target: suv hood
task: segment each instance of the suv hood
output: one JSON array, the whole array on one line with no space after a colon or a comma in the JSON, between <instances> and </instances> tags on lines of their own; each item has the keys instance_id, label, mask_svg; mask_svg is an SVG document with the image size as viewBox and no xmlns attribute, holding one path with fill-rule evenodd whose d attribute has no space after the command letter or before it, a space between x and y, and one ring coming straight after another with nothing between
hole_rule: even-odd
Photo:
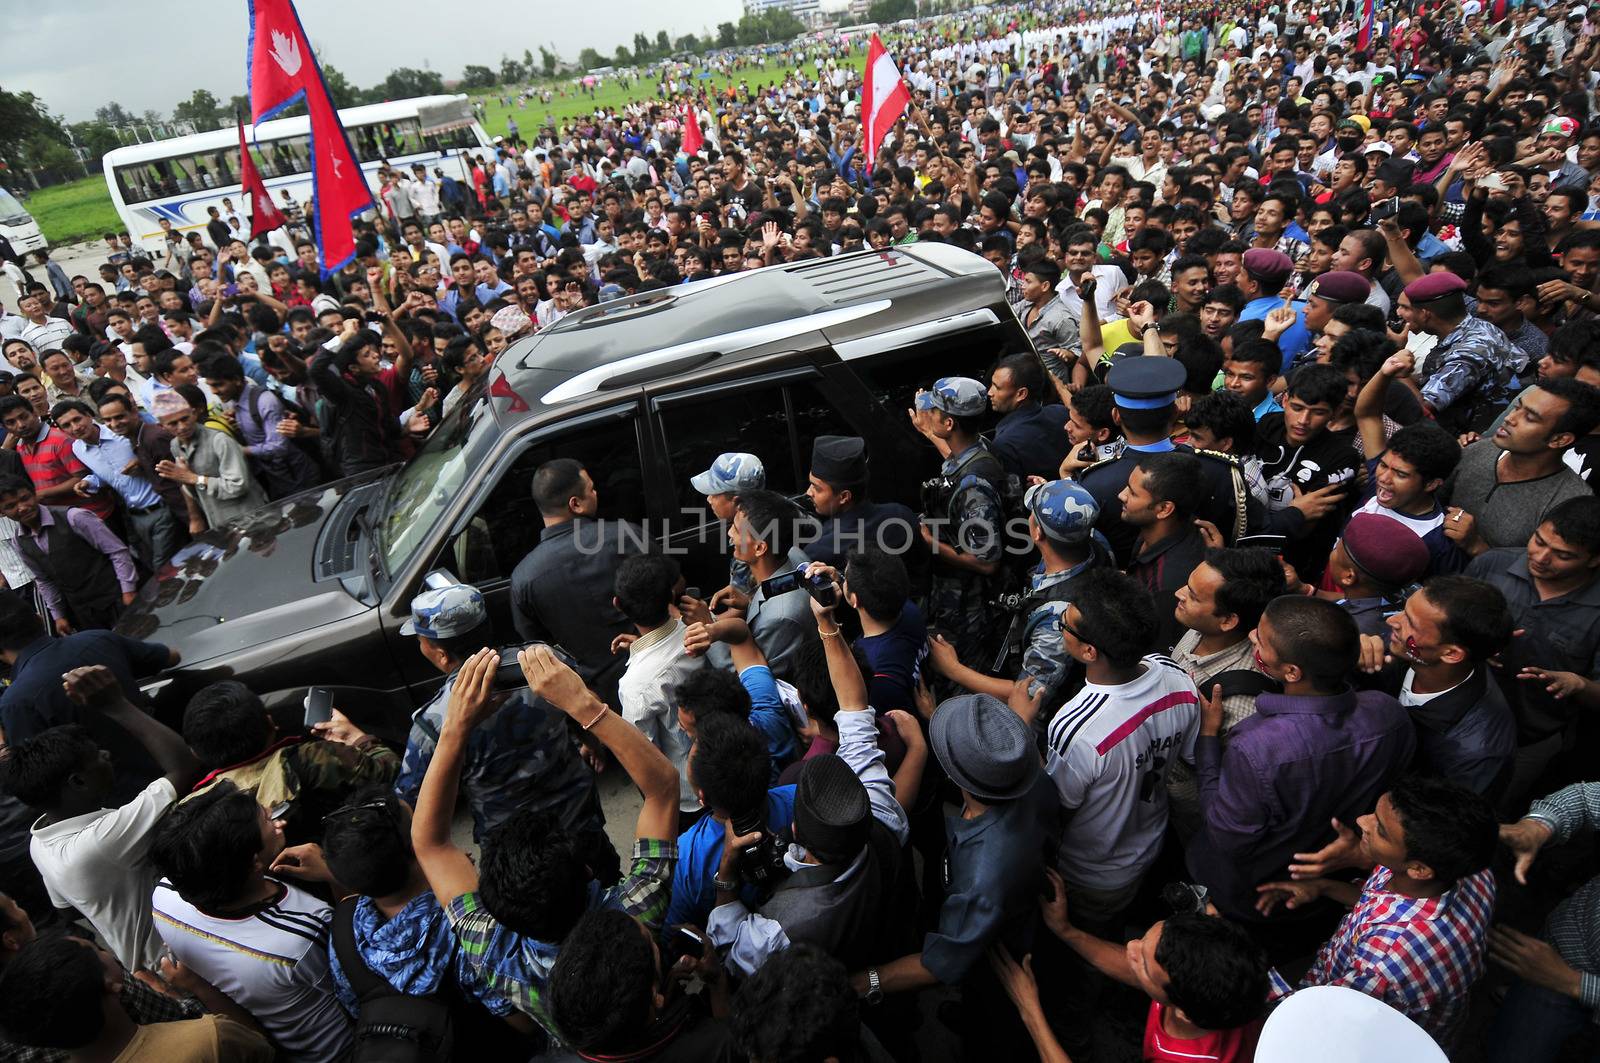
<instances>
[{"instance_id":1,"label":"suv hood","mask_svg":"<svg viewBox=\"0 0 1600 1063\"><path fill-rule=\"evenodd\" d=\"M125 611L115 630L123 636L181 646L186 665L293 634L366 611L370 606L351 593L365 584L365 562L342 578L314 578L319 542L341 498L371 481L366 477L333 484L274 502L250 515L199 535L143 586L134 604Z\"/></svg>"}]
</instances>

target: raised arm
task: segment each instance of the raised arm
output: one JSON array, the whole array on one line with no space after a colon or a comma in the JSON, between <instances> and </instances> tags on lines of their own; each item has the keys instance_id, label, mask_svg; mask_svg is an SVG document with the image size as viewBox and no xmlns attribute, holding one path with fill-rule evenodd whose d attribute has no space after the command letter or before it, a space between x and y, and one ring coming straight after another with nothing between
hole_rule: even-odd
<instances>
[{"instance_id":1,"label":"raised arm","mask_svg":"<svg viewBox=\"0 0 1600 1063\"><path fill-rule=\"evenodd\" d=\"M180 735L128 701L116 677L108 667L89 666L70 670L62 676L62 685L69 699L79 705L91 708L129 732L152 756L160 770L179 795L186 794L201 774L201 765Z\"/></svg>"},{"instance_id":2,"label":"raised arm","mask_svg":"<svg viewBox=\"0 0 1600 1063\"><path fill-rule=\"evenodd\" d=\"M638 729L610 710L547 645L536 645L520 651L518 661L531 690L574 720L609 750L643 795L644 803L638 817L635 838L675 840L677 836L679 780L676 768Z\"/></svg>"},{"instance_id":3,"label":"raised arm","mask_svg":"<svg viewBox=\"0 0 1600 1063\"><path fill-rule=\"evenodd\" d=\"M412 844L418 863L441 906L447 906L458 897L478 889L478 873L470 857L452 841L451 826L468 739L474 726L490 714L492 685L499 661L498 651L488 647L470 656L455 676L438 742L419 792L412 822Z\"/></svg>"},{"instance_id":4,"label":"raised arm","mask_svg":"<svg viewBox=\"0 0 1600 1063\"><path fill-rule=\"evenodd\" d=\"M1410 352L1403 350L1390 356L1360 390L1355 403L1354 412L1363 445L1363 454L1377 456L1388 446L1383 423L1383 411L1389 387L1393 379L1409 376L1414 368L1414 358Z\"/></svg>"}]
</instances>

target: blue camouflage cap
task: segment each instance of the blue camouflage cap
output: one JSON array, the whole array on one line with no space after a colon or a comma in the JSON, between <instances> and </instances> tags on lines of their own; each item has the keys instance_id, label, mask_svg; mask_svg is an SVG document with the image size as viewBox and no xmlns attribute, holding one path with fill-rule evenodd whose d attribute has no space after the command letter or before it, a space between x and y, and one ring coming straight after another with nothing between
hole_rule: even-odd
<instances>
[{"instance_id":1,"label":"blue camouflage cap","mask_svg":"<svg viewBox=\"0 0 1600 1063\"><path fill-rule=\"evenodd\" d=\"M691 478L691 484L696 491L707 496L765 488L764 465L757 456L747 453L732 452L719 455L708 470Z\"/></svg>"},{"instance_id":2,"label":"blue camouflage cap","mask_svg":"<svg viewBox=\"0 0 1600 1063\"><path fill-rule=\"evenodd\" d=\"M1094 497L1086 488L1071 480L1056 480L1032 486L1024 496L1025 505L1037 521L1042 532L1053 541L1069 545L1079 544L1089 539L1101 509Z\"/></svg>"},{"instance_id":3,"label":"blue camouflage cap","mask_svg":"<svg viewBox=\"0 0 1600 1063\"><path fill-rule=\"evenodd\" d=\"M487 612L483 597L476 587L463 584L455 584L424 591L413 598L411 604L411 616L400 628L401 635L419 635L434 639L444 639L466 634L487 621Z\"/></svg>"},{"instance_id":4,"label":"blue camouflage cap","mask_svg":"<svg viewBox=\"0 0 1600 1063\"><path fill-rule=\"evenodd\" d=\"M919 406L925 409L938 409L954 417L971 417L983 414L988 408L987 390L984 385L975 379L963 377L947 377L938 379L929 391L921 393Z\"/></svg>"}]
</instances>

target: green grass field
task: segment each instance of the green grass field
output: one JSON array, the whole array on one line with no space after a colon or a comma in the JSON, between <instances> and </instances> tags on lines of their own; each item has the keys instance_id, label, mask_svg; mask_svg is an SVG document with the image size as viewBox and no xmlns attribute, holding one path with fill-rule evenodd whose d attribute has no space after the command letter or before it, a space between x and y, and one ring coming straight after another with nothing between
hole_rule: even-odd
<instances>
[{"instance_id":1,"label":"green grass field","mask_svg":"<svg viewBox=\"0 0 1600 1063\"><path fill-rule=\"evenodd\" d=\"M96 174L80 180L41 189L30 194L24 202L52 246L97 238L106 231L121 231L122 225L112 204L103 174Z\"/></svg>"},{"instance_id":2,"label":"green grass field","mask_svg":"<svg viewBox=\"0 0 1600 1063\"><path fill-rule=\"evenodd\" d=\"M618 79L608 77L592 97L575 88L570 79L561 79L552 86L558 93L548 106L534 97L525 108L506 107L500 101L500 92L473 93L486 107L484 127L491 136L507 134L507 117L515 117L523 136L530 136L546 123L547 116L557 123L593 113L597 108L620 108L631 102L649 97L654 89L654 81L631 81L626 90ZM753 89L781 82L798 68L775 62L770 65L742 69L732 77L717 75L695 83L723 90L730 84L745 83ZM851 56L846 62L858 71L865 67L865 54L859 53ZM802 68L808 76L815 76L816 64L810 62Z\"/></svg>"}]
</instances>

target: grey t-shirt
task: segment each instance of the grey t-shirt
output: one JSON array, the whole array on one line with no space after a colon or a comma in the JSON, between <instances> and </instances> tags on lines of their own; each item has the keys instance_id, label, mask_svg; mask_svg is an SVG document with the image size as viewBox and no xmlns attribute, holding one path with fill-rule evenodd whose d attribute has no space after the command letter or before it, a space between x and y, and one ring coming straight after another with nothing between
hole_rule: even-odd
<instances>
[{"instance_id":1,"label":"grey t-shirt","mask_svg":"<svg viewBox=\"0 0 1600 1063\"><path fill-rule=\"evenodd\" d=\"M1581 478L1564 464L1552 474L1535 480L1501 484L1496 477L1497 464L1503 452L1491 439L1484 439L1466 448L1458 466L1444 490L1444 500L1474 515L1479 537L1491 547L1523 547L1550 509L1567 499L1590 494L1590 488Z\"/></svg>"}]
</instances>

